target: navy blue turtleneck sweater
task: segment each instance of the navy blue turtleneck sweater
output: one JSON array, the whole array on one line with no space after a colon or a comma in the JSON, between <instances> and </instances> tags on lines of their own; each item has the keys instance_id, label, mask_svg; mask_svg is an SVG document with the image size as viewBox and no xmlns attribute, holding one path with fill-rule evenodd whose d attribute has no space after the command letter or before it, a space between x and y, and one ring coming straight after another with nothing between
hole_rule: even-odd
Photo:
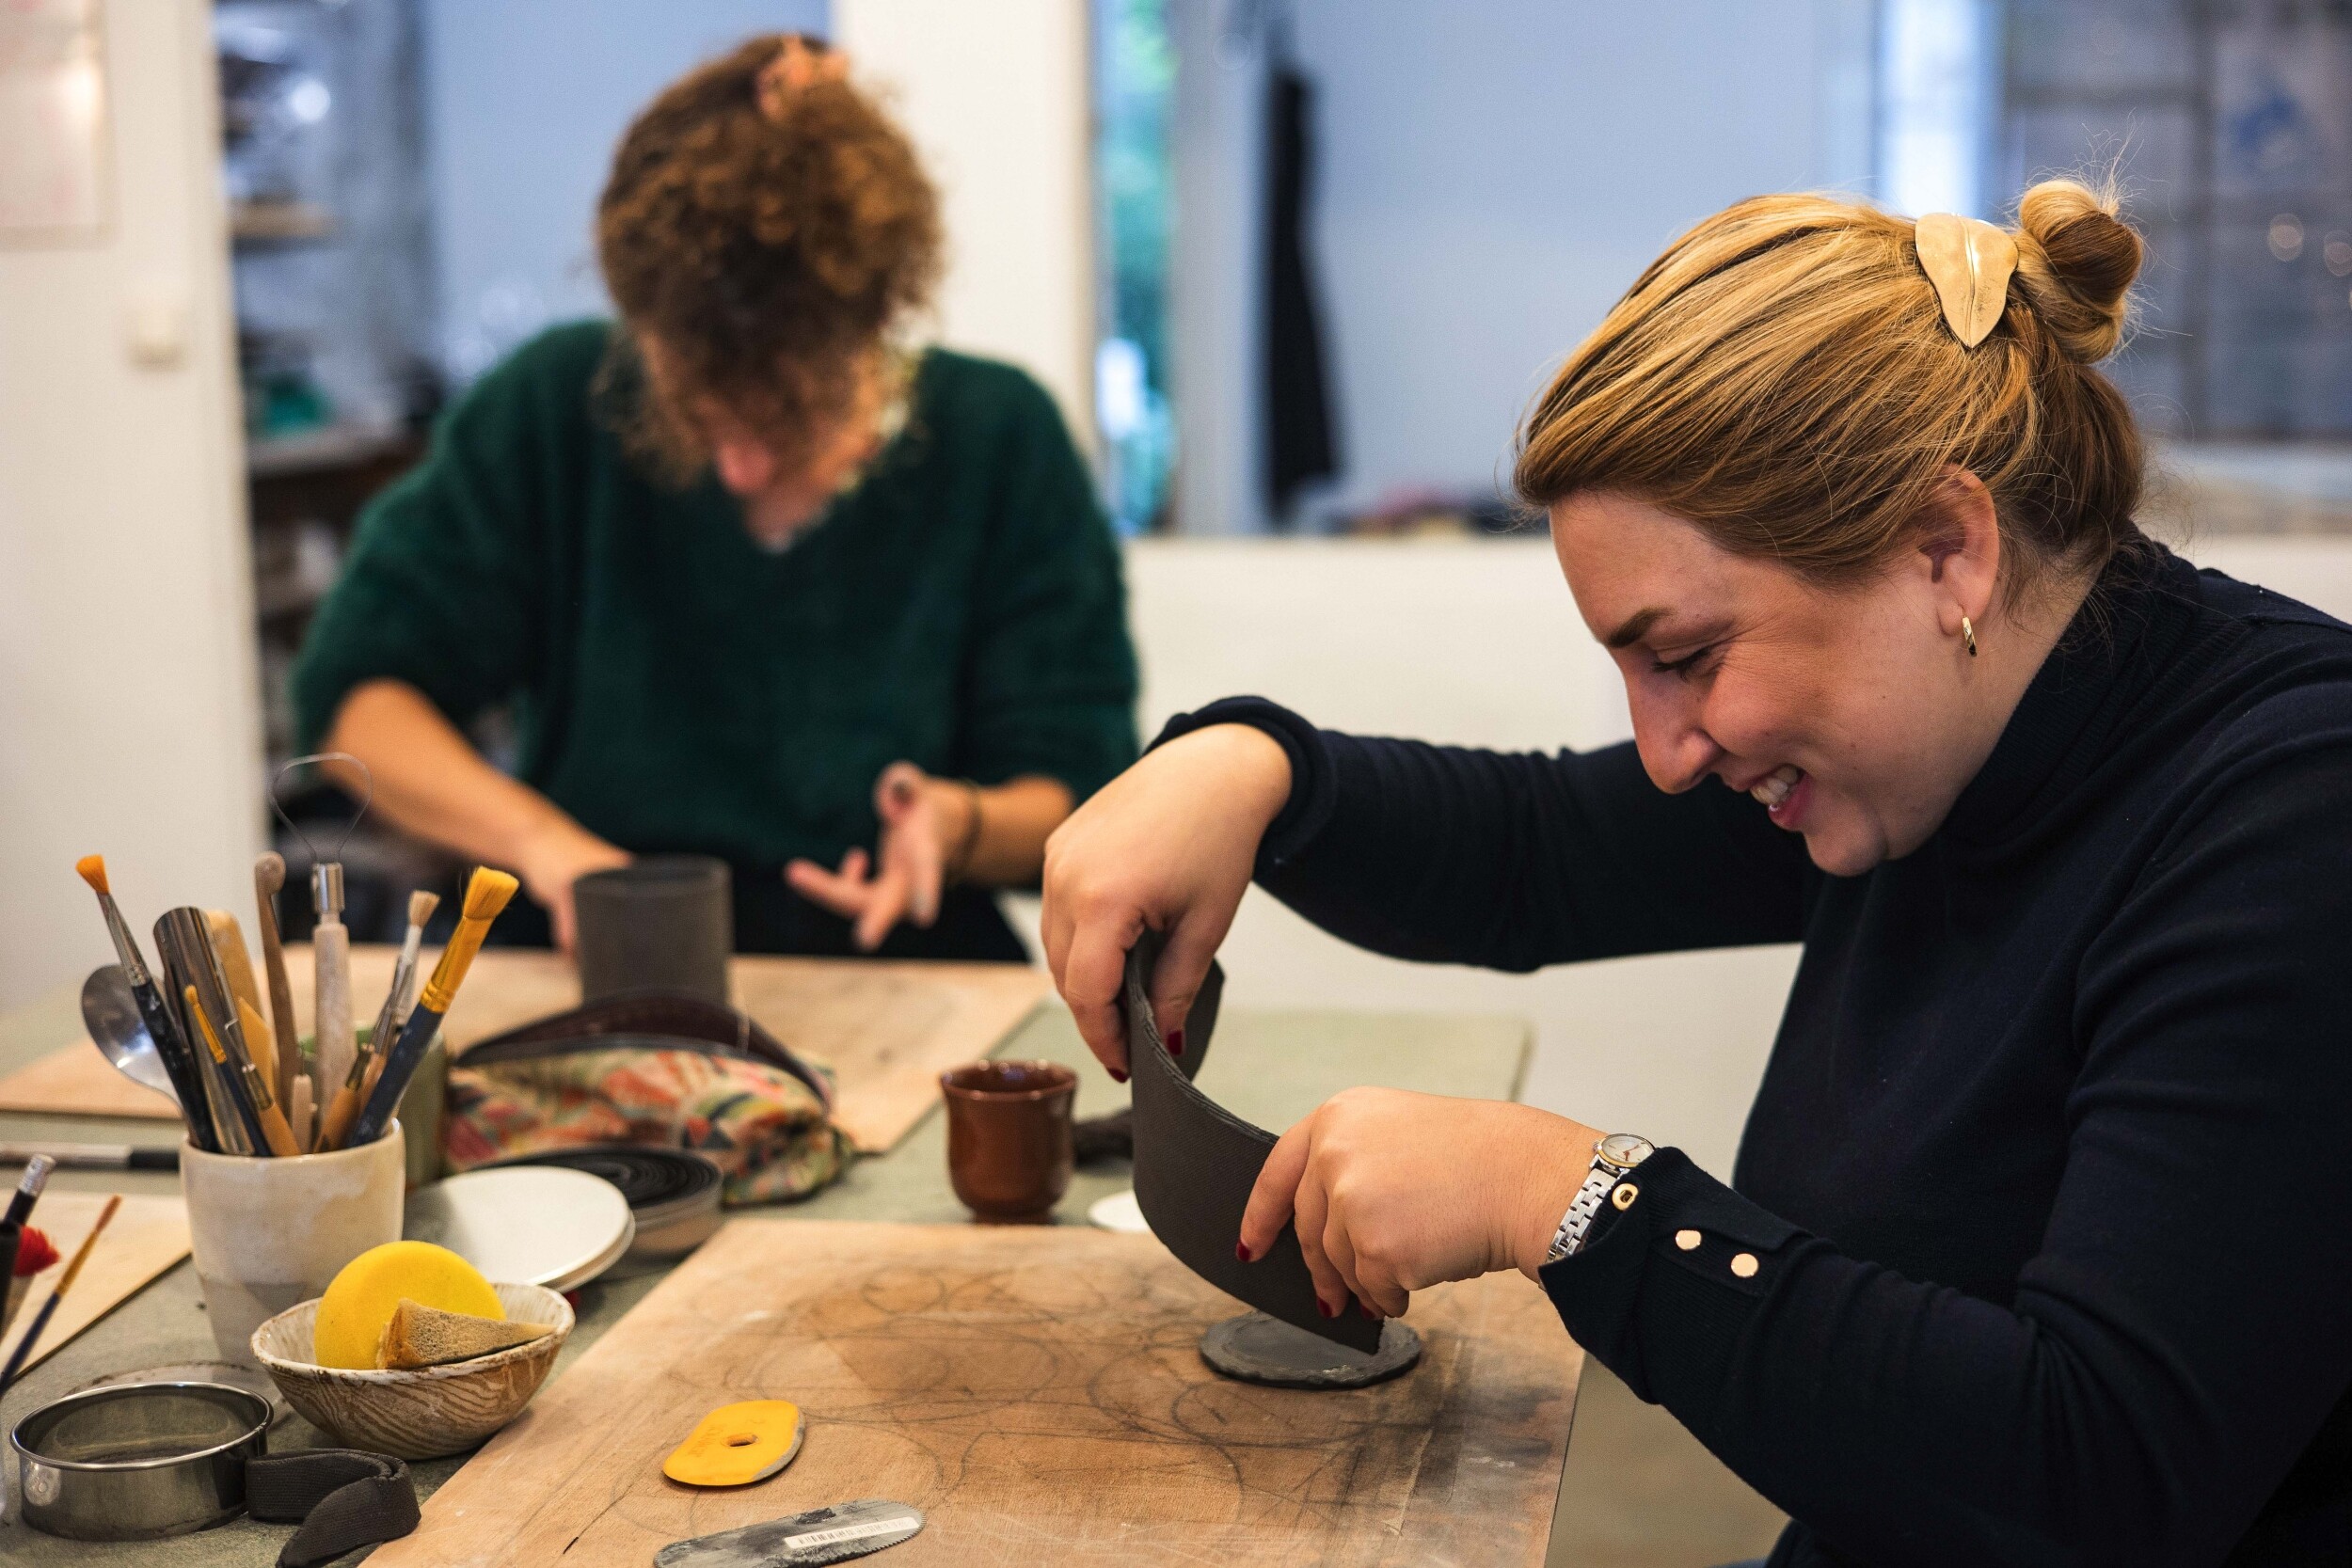
<instances>
[{"instance_id":1,"label":"navy blue turtleneck sweater","mask_svg":"<svg viewBox=\"0 0 2352 1568\"><path fill-rule=\"evenodd\" d=\"M1729 1188L1667 1148L1641 1168L1629 1210L1605 1208L1584 1252L1544 1270L1544 1282L1575 1338L1793 1517L1772 1565L2345 1563L2352 1556L2352 627L2150 547L2112 565L1939 831L1916 852L1853 879L1824 876L1754 802L1712 782L1673 797L1649 784L1630 747L1553 756L1506 755L1324 733L1273 705L1243 698L1178 720L1171 733L1238 719L1272 733L1293 758L1293 798L1263 845L1258 879L1277 896L1342 938L1406 958L1520 969L1607 956L1801 940L1804 953Z\"/></svg>"}]
</instances>

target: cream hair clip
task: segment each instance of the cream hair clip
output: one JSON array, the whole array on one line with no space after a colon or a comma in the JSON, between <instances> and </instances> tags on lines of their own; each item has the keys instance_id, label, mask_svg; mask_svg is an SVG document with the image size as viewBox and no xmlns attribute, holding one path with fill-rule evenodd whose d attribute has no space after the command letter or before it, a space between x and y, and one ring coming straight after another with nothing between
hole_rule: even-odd
<instances>
[{"instance_id":1,"label":"cream hair clip","mask_svg":"<svg viewBox=\"0 0 2352 1568\"><path fill-rule=\"evenodd\" d=\"M1915 246L1920 263L1937 293L1946 323L1963 346L1973 349L1988 336L2005 309L2008 285L2017 266L2018 251L2012 236L1988 222L1944 213L1925 214L1915 224Z\"/></svg>"}]
</instances>

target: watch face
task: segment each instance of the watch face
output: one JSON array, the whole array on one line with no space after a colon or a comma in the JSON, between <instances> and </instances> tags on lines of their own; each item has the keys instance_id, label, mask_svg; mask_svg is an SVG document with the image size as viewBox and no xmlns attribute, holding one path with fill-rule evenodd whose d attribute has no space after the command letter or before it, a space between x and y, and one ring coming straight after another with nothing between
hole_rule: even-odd
<instances>
[{"instance_id":1,"label":"watch face","mask_svg":"<svg viewBox=\"0 0 2352 1568\"><path fill-rule=\"evenodd\" d=\"M1603 1162L1615 1166L1629 1169L1640 1164L1655 1152L1654 1146L1646 1139L1637 1135L1619 1133L1604 1136L1596 1147L1596 1153Z\"/></svg>"}]
</instances>

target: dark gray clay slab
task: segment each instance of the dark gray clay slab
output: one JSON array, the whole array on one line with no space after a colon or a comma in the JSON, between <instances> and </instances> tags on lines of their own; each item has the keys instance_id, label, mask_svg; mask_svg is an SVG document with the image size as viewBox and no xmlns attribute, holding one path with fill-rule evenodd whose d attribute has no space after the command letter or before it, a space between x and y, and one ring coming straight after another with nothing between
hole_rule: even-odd
<instances>
[{"instance_id":1,"label":"dark gray clay slab","mask_svg":"<svg viewBox=\"0 0 2352 1568\"><path fill-rule=\"evenodd\" d=\"M1138 1204L1154 1235L1195 1273L1249 1306L1319 1337L1368 1354L1379 1348L1380 1325L1350 1311L1336 1319L1324 1318L1293 1227L1285 1226L1265 1256L1249 1262L1235 1256L1240 1224L1257 1177L1277 1141L1276 1136L1230 1113L1197 1087L1190 1078L1206 1051L1221 988L1221 973L1213 967L1184 1024L1185 1056L1169 1054L1149 1009L1148 981L1160 946L1155 933L1149 933L1127 957L1125 1006L1135 1117L1134 1184Z\"/></svg>"}]
</instances>

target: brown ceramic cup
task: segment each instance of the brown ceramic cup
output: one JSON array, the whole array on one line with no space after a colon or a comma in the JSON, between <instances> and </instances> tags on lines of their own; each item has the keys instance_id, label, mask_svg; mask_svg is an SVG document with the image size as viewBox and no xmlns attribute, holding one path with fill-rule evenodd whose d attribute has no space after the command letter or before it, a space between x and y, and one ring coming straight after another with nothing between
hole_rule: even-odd
<instances>
[{"instance_id":1,"label":"brown ceramic cup","mask_svg":"<svg viewBox=\"0 0 2352 1568\"><path fill-rule=\"evenodd\" d=\"M949 1175L956 1195L985 1224L1047 1224L1053 1208L1066 1193L1073 1172L1073 1109L1077 1076L1071 1069L1048 1061L982 1061L941 1074L947 1117Z\"/></svg>"}]
</instances>

